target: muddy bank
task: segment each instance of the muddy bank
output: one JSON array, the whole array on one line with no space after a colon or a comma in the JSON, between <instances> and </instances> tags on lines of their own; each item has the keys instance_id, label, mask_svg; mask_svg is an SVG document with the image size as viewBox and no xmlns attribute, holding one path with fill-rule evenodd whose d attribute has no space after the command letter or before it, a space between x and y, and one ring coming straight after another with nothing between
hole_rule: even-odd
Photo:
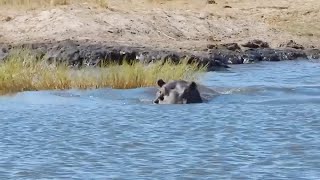
<instances>
[{"instance_id":1,"label":"muddy bank","mask_svg":"<svg viewBox=\"0 0 320 180\"><path fill-rule=\"evenodd\" d=\"M120 64L124 61L139 61L148 64L160 60L171 60L177 63L182 59L187 59L189 63L197 62L201 65L208 64L208 71L213 71L228 68L228 64L234 64L255 63L261 61L277 61L303 59L320 59L320 49L307 49L293 41L281 44L279 48L270 48L268 43L260 40L255 40L242 44L235 43L221 44L208 44L206 48L201 51L173 51L165 49L156 49L145 47L123 46L111 45L104 43L92 43L81 41L64 40L64 41L45 43L38 43L14 45L6 44L0 44L0 60L5 60L9 53L15 48L25 48L29 49L40 57L49 62L66 62L70 65L79 67L84 66L96 66L106 62L115 62Z\"/></svg>"}]
</instances>

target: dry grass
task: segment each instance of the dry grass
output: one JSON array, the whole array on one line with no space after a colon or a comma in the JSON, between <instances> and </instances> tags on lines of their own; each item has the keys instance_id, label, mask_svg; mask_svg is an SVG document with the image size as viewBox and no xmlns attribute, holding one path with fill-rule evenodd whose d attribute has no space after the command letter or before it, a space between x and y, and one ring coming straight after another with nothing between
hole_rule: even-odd
<instances>
[{"instance_id":1,"label":"dry grass","mask_svg":"<svg viewBox=\"0 0 320 180\"><path fill-rule=\"evenodd\" d=\"M0 0L0 6L15 7L24 7L29 8L44 7L62 5L67 5L73 3L80 3L85 2L87 1L79 0ZM101 7L107 8L108 6L108 0L90 0L92 1L88 1L88 2L99 5Z\"/></svg>"},{"instance_id":2,"label":"dry grass","mask_svg":"<svg viewBox=\"0 0 320 180\"><path fill-rule=\"evenodd\" d=\"M121 89L135 88L140 87L154 86L157 79L161 78L165 80L175 79L196 80L205 69L205 67L199 67L197 64L189 65L184 61L177 65L175 65L170 62L163 64L160 62L146 66L140 63L117 65L113 64L102 67L87 67L80 69L72 69L66 65L62 64L57 65L53 64L49 64L41 59L39 60L28 51L24 50L15 50L5 62L0 64L0 94L12 93L15 92L60 89L72 89L70 88L81 89L96 88L109 87Z\"/></svg>"}]
</instances>

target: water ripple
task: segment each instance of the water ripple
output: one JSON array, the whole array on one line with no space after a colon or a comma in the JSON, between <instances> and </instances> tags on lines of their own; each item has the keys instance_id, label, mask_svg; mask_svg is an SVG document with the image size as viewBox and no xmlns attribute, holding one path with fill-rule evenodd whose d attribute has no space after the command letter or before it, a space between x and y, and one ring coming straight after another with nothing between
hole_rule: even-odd
<instances>
[{"instance_id":1,"label":"water ripple","mask_svg":"<svg viewBox=\"0 0 320 180\"><path fill-rule=\"evenodd\" d=\"M159 179L309 179L319 179L320 175L320 99L319 92L320 68L314 68L317 64L300 61L295 63L279 62L275 67L273 63L237 66L229 73L214 72L206 74L203 83L222 93L209 102L201 104L160 106L151 104L155 92L155 88L141 88L130 90L118 90L106 89L82 91L75 90L59 91L26 92L11 96L0 97L0 154L0 179L89 179Z\"/></svg>"}]
</instances>

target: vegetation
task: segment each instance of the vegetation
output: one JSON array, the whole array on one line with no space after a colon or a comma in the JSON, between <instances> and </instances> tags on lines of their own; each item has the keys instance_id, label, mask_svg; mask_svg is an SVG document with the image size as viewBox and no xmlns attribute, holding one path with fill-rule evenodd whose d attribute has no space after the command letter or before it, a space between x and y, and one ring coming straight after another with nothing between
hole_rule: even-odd
<instances>
[{"instance_id":1,"label":"vegetation","mask_svg":"<svg viewBox=\"0 0 320 180\"><path fill-rule=\"evenodd\" d=\"M162 62L146 65L137 62L132 64L125 63L122 65L110 64L105 66L95 67L85 67L78 69L68 67L66 64L50 64L42 59L40 59L33 55L30 51L24 50L14 50L5 62L0 63L0 94L12 93L15 92L60 89L72 89L70 88L81 89L96 88L109 87L122 89L142 87L150 86L154 86L157 79L161 78L165 80L174 79L196 80L205 69L205 67L197 64L188 65L185 61L181 61L178 65L175 65L171 62L162 63Z\"/></svg>"}]
</instances>

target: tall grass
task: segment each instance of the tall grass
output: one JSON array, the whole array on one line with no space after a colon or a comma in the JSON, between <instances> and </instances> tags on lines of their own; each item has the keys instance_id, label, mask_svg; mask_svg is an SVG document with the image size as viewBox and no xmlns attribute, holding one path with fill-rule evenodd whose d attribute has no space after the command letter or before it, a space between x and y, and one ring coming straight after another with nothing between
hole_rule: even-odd
<instances>
[{"instance_id":1,"label":"tall grass","mask_svg":"<svg viewBox=\"0 0 320 180\"><path fill-rule=\"evenodd\" d=\"M183 61L177 65L170 62L163 63L159 62L149 65L145 65L137 62L132 64L125 63L121 65L111 64L99 67L85 67L78 69L71 68L64 64L50 64L45 61L34 56L30 51L24 50L15 50L7 59L5 62L0 63L0 94L12 93L15 92L60 89L72 89L70 88L80 89L97 88L108 87L122 89L134 88L141 87L154 86L157 79L161 78L165 80L176 79L193 80L197 80L206 67L195 64L190 65Z\"/></svg>"}]
</instances>

